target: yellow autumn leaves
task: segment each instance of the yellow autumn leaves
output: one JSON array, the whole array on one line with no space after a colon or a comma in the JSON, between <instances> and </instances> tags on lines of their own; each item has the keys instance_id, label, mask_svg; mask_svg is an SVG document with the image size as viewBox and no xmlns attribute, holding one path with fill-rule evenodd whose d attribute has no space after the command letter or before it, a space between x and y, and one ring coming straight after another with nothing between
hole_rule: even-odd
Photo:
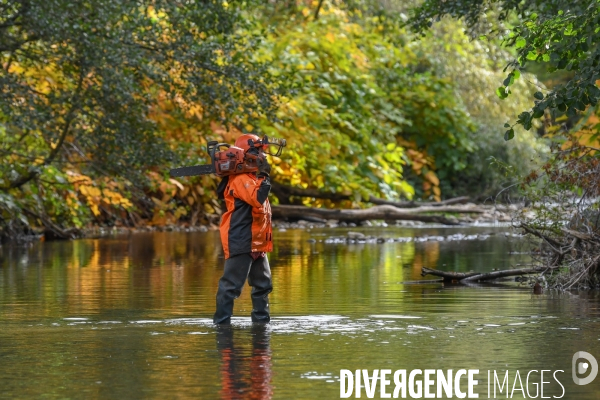
<instances>
[{"instance_id":1,"label":"yellow autumn leaves","mask_svg":"<svg viewBox=\"0 0 600 400\"><path fill-rule=\"evenodd\" d=\"M76 209L80 206L77 197L80 197L90 209L94 216L98 216L101 214L100 207L112 207L117 208L130 209L133 205L130 200L123 196L118 190L124 190L123 184L110 180L93 180L89 177L80 173L73 171L67 171L67 176L69 181L73 186L79 196L72 193L68 195L66 200L71 208L71 212L75 215Z\"/></svg>"}]
</instances>

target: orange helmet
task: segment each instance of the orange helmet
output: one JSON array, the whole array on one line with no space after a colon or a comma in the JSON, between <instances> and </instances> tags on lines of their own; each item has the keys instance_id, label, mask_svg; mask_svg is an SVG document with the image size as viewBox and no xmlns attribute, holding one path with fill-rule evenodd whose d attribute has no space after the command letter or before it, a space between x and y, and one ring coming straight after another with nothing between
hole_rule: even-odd
<instances>
[{"instance_id":1,"label":"orange helmet","mask_svg":"<svg viewBox=\"0 0 600 400\"><path fill-rule=\"evenodd\" d=\"M244 134L237 138L235 142L234 146L241 148L246 152L247 151L252 147L256 147L255 146L254 144L260 142L261 140L257 135L253 134Z\"/></svg>"}]
</instances>

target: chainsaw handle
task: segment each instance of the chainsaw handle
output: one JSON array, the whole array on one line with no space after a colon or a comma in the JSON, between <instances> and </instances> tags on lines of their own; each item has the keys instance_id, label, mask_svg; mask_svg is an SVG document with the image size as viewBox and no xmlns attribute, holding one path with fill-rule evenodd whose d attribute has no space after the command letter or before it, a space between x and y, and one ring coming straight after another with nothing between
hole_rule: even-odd
<instances>
[{"instance_id":1,"label":"chainsaw handle","mask_svg":"<svg viewBox=\"0 0 600 400\"><path fill-rule=\"evenodd\" d=\"M211 163L214 163L215 159L215 155L216 151L220 149L222 147L230 148L231 146L230 144L224 143L220 143L217 141L209 141L207 144L207 151L211 159Z\"/></svg>"},{"instance_id":2,"label":"chainsaw handle","mask_svg":"<svg viewBox=\"0 0 600 400\"><path fill-rule=\"evenodd\" d=\"M280 156L284 147L286 147L287 143L285 139L281 139L270 137L266 135L260 140L261 145L265 148L265 153L275 156ZM275 146L275 149L269 147L271 146Z\"/></svg>"}]
</instances>

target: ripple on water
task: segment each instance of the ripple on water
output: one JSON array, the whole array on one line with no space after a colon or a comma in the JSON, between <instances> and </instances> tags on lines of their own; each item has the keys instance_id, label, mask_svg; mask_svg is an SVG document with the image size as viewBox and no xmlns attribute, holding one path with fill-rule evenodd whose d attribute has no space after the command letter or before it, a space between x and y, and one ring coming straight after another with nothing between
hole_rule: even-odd
<instances>
[{"instance_id":1,"label":"ripple on water","mask_svg":"<svg viewBox=\"0 0 600 400\"><path fill-rule=\"evenodd\" d=\"M130 323L135 324L149 324L162 323L165 321L157 320L142 320L138 321L129 321Z\"/></svg>"},{"instance_id":2,"label":"ripple on water","mask_svg":"<svg viewBox=\"0 0 600 400\"><path fill-rule=\"evenodd\" d=\"M411 325L409 325L408 328L411 329L417 329L428 330L434 330L436 329L427 326Z\"/></svg>"},{"instance_id":3,"label":"ripple on water","mask_svg":"<svg viewBox=\"0 0 600 400\"><path fill-rule=\"evenodd\" d=\"M450 316L438 318L401 314L372 314L365 317L355 318L343 315L313 315L279 316L273 317L267 328L272 334L314 335L318 337L336 337L340 335L347 338L353 338L357 335L363 336L368 339L385 345L390 337L379 337L386 334L396 333L401 337L406 335L427 337L434 331L439 332L438 337L451 338L458 333L462 335L471 332L477 335L482 335L491 328L508 327L515 328L525 325L520 329L524 329L531 324L539 324L548 325L554 316L533 315L529 316L494 316L472 320L460 319L448 326L448 320L454 319ZM90 321L83 317L69 317L63 319L69 325L90 326L94 329L108 329L110 325L128 323L135 326L170 327L178 326L185 329L181 333L189 335L210 335L215 333L216 328L211 318L179 318L128 320L122 321L114 320ZM248 329L254 325L249 317L232 317L232 326L236 329ZM575 326L554 326L550 329L571 330L575 331L583 329ZM431 321L426 325L418 325L413 322L426 319ZM153 335L166 334L163 332L153 331L149 329L148 334ZM514 330L509 328L508 332L514 333ZM507 333L502 330L496 333ZM190 327L189 331L184 327Z\"/></svg>"},{"instance_id":4,"label":"ripple on water","mask_svg":"<svg viewBox=\"0 0 600 400\"><path fill-rule=\"evenodd\" d=\"M347 319L348 317L336 315L308 315L306 316L285 316L275 317L272 319L281 320L285 320L306 321L312 321L323 322L343 319Z\"/></svg>"},{"instance_id":5,"label":"ripple on water","mask_svg":"<svg viewBox=\"0 0 600 400\"><path fill-rule=\"evenodd\" d=\"M300 375L301 378L308 379L321 379L326 380L336 378L340 378L336 376L329 372L322 374L319 373L315 371L311 371L311 372L304 373Z\"/></svg>"},{"instance_id":6,"label":"ripple on water","mask_svg":"<svg viewBox=\"0 0 600 400\"><path fill-rule=\"evenodd\" d=\"M374 314L364 318L355 319L347 316L339 315L317 315L283 316L273 317L267 328L273 333L284 334L311 334L322 336L337 334L348 336L359 333L371 336L383 331L416 334L437 329L429 326L409 325L404 321L410 320L423 319L419 316L396 314ZM202 330L196 330L186 333L192 335L209 335L214 333L215 326L211 318L171 318L162 320L154 319L148 319L124 321L109 320L93 322L81 317L69 317L67 325L86 324L96 326L128 323L133 325L193 326L207 328ZM232 326L243 329L253 326L252 320L248 317L232 317ZM165 334L161 332L149 331L150 335Z\"/></svg>"},{"instance_id":7,"label":"ripple on water","mask_svg":"<svg viewBox=\"0 0 600 400\"><path fill-rule=\"evenodd\" d=\"M177 318L175 319L168 319L164 321L166 322L164 323L178 325L176 324L195 325L213 325L213 323L212 319L204 318Z\"/></svg>"},{"instance_id":8,"label":"ripple on water","mask_svg":"<svg viewBox=\"0 0 600 400\"><path fill-rule=\"evenodd\" d=\"M415 316L389 314L391 315L372 315L368 318L353 319L349 317L340 315L315 315L293 316L280 316L272 318L268 328L272 333L289 334L315 334L324 336L334 333L346 335L356 333L372 334L381 331L404 331L409 328L414 333L419 331L434 330L431 326L407 325L402 321L423 318ZM211 319L205 318L175 318L177 319L128 321L132 324L142 325L147 324L164 324L170 326L178 325L183 326L202 326L210 329L207 331L198 331L188 332L188 334L203 335L213 333L215 327ZM244 329L254 325L249 317L233 317L231 326ZM155 331L150 334L157 334Z\"/></svg>"}]
</instances>

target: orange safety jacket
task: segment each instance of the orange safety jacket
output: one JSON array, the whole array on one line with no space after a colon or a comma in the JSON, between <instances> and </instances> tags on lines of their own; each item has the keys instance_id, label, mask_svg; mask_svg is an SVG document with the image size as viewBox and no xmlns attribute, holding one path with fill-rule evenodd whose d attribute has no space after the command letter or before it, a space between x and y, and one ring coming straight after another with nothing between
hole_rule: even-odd
<instances>
[{"instance_id":1,"label":"orange safety jacket","mask_svg":"<svg viewBox=\"0 0 600 400\"><path fill-rule=\"evenodd\" d=\"M230 175L227 181L223 181L218 190L219 197L225 199L226 211L222 217L220 227L220 235L226 259L236 255L255 252L272 252L272 241L271 208L268 198L271 186L269 178L257 177L253 172L244 174Z\"/></svg>"}]
</instances>

